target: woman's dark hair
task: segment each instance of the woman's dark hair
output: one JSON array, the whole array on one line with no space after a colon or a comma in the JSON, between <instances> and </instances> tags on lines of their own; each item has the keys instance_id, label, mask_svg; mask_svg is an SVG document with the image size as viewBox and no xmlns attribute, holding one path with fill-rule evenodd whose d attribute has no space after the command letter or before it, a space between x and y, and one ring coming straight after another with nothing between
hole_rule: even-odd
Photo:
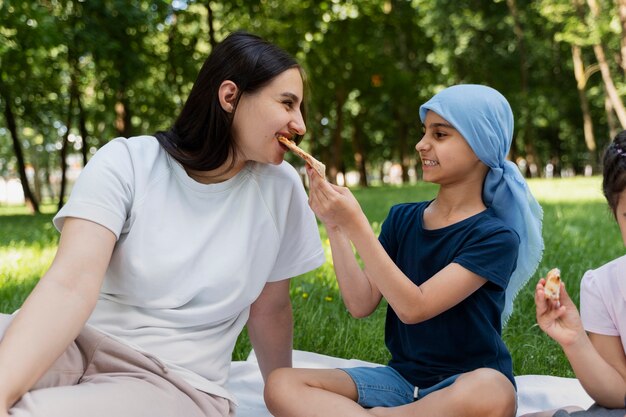
<instances>
[{"instance_id":1,"label":"woman's dark hair","mask_svg":"<svg viewBox=\"0 0 626 417\"><path fill-rule=\"evenodd\" d=\"M282 49L253 34L240 31L231 34L215 47L204 63L194 84L188 98L172 128L164 132L157 132L155 135L162 147L175 159L185 167L190 169L204 171L217 169L227 161L229 156L236 153L236 145L231 134L231 127L237 105L242 94L255 92L270 83L272 79L288 69L297 68L304 75L297 61ZM218 95L219 87L225 79L234 82L238 88L238 94L233 111L229 113L221 107ZM304 115L303 104L300 108Z\"/></svg>"},{"instance_id":2,"label":"woman's dark hair","mask_svg":"<svg viewBox=\"0 0 626 417\"><path fill-rule=\"evenodd\" d=\"M626 189L626 129L616 135L612 142L608 147L605 152L603 160L603 192L614 215L616 214L620 193Z\"/></svg>"}]
</instances>

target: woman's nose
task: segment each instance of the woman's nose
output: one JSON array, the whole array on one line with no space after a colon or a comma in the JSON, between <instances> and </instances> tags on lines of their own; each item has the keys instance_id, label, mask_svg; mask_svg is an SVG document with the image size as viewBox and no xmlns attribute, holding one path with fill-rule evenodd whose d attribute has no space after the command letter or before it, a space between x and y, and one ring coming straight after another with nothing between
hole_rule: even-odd
<instances>
[{"instance_id":1,"label":"woman's nose","mask_svg":"<svg viewBox=\"0 0 626 417\"><path fill-rule=\"evenodd\" d=\"M303 118L301 113L299 111L297 115L291 122L290 122L288 127L290 131L295 133L300 136L303 136L306 132L306 126Z\"/></svg>"}]
</instances>

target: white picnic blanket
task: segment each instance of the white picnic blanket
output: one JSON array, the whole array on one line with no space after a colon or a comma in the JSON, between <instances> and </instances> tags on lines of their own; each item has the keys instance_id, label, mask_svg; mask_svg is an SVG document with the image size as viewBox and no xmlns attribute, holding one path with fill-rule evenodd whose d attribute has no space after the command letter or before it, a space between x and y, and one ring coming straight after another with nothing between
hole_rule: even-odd
<instances>
[{"instance_id":1,"label":"white picnic blanket","mask_svg":"<svg viewBox=\"0 0 626 417\"><path fill-rule=\"evenodd\" d=\"M515 377L518 388L518 406L517 417L527 413L556 408L568 405L577 405L587 409L593 402L576 379L539 375L524 375ZM253 351L246 361L236 361L232 363L229 388L235 395L239 403L237 417L271 417L263 402L263 380ZM302 351L294 351L293 356L294 367L315 368L329 368L363 366L377 366L377 364L353 359L345 359Z\"/></svg>"}]
</instances>

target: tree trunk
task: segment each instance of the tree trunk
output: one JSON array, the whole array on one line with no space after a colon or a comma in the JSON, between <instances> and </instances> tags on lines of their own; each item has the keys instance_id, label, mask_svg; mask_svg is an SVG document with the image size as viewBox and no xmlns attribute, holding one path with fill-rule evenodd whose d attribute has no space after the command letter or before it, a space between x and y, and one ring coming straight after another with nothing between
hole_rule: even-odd
<instances>
[{"instance_id":1,"label":"tree trunk","mask_svg":"<svg viewBox=\"0 0 626 417\"><path fill-rule=\"evenodd\" d=\"M33 192L35 197L39 202L43 202L42 193L42 185L40 179L40 169L37 157L33 157L31 160L31 164L33 171Z\"/></svg>"},{"instance_id":2,"label":"tree trunk","mask_svg":"<svg viewBox=\"0 0 626 417\"><path fill-rule=\"evenodd\" d=\"M621 34L620 51L621 51L620 58L621 56L620 62L621 68L626 76L626 0L617 0L617 4L619 17L621 25Z\"/></svg>"},{"instance_id":3,"label":"tree trunk","mask_svg":"<svg viewBox=\"0 0 626 417\"><path fill-rule=\"evenodd\" d=\"M521 105L519 122L517 123L520 127L517 135L510 149L510 158L515 163L517 159L517 148L516 144L519 143L526 149L526 152L535 152L534 139L534 132L533 125L530 119L529 96L529 63L524 30L521 22L519 10L515 0L507 0L506 3L513 20L513 29L519 54L520 85L521 101ZM536 159L536 155L532 155L530 159Z\"/></svg>"},{"instance_id":4,"label":"tree trunk","mask_svg":"<svg viewBox=\"0 0 626 417\"><path fill-rule=\"evenodd\" d=\"M115 127L118 135L127 138L131 136L131 117L128 102L125 91L122 86L116 93L117 101L115 105L116 120L115 121Z\"/></svg>"},{"instance_id":5,"label":"tree trunk","mask_svg":"<svg viewBox=\"0 0 626 417\"><path fill-rule=\"evenodd\" d=\"M593 46L594 52L599 65L607 95L611 101L618 119L621 125L622 129L626 129L626 110L623 103L620 98L611 75L608 63L607 63L602 45L598 44Z\"/></svg>"},{"instance_id":6,"label":"tree trunk","mask_svg":"<svg viewBox=\"0 0 626 417\"><path fill-rule=\"evenodd\" d=\"M621 125L622 129L626 129L626 110L623 103L620 98L611 75L609 66L605 56L604 49L600 40L599 42L593 46L594 53L598 62L607 94L611 101ZM590 9L594 20L596 21L600 12L597 4L595 0L587 0Z\"/></svg>"},{"instance_id":7,"label":"tree trunk","mask_svg":"<svg viewBox=\"0 0 626 417\"><path fill-rule=\"evenodd\" d=\"M18 164L18 169L26 204L32 213L40 213L39 202L31 190L26 173L25 161L24 159L19 137L18 135L16 122L11 105L10 95L6 89L4 83L0 79L0 96L5 103L4 114L9 132L11 133L13 148Z\"/></svg>"},{"instance_id":8,"label":"tree trunk","mask_svg":"<svg viewBox=\"0 0 626 417\"><path fill-rule=\"evenodd\" d=\"M590 111L588 100L586 96L585 88L587 80L580 46L572 44L572 56L574 67L574 72L577 83L577 87L581 109L583 116L584 137L587 148L590 152L595 153L596 149L596 144L593 129L593 123ZM597 162L594 157L594 165Z\"/></svg>"},{"instance_id":9,"label":"tree trunk","mask_svg":"<svg viewBox=\"0 0 626 417\"><path fill-rule=\"evenodd\" d=\"M59 211L63 207L66 190L67 156L67 150L69 143L68 139L71 128L73 104L74 101L76 88L74 78L70 82L70 100L69 100L66 126L66 130L62 139L62 146L60 152L61 180L58 202L57 206Z\"/></svg>"},{"instance_id":10,"label":"tree trunk","mask_svg":"<svg viewBox=\"0 0 626 417\"><path fill-rule=\"evenodd\" d=\"M605 110L607 118L607 122L609 129L609 137L612 138L616 136L619 132L619 126L614 114L614 111L611 100L609 98L605 93Z\"/></svg>"},{"instance_id":11,"label":"tree trunk","mask_svg":"<svg viewBox=\"0 0 626 417\"><path fill-rule=\"evenodd\" d=\"M402 108L395 107L393 110L394 118L397 124L397 141L396 141L401 169L401 179L402 183L409 183L409 177L408 173L410 165L410 160L407 149L408 147L408 127L404 120L409 120L410 118Z\"/></svg>"},{"instance_id":12,"label":"tree trunk","mask_svg":"<svg viewBox=\"0 0 626 417\"><path fill-rule=\"evenodd\" d=\"M354 154L355 164L359 173L359 185L363 187L368 187L366 167L366 151L364 146L362 124L362 116L358 115L354 120L352 140Z\"/></svg>"},{"instance_id":13,"label":"tree trunk","mask_svg":"<svg viewBox=\"0 0 626 417\"><path fill-rule=\"evenodd\" d=\"M81 151L83 162L83 167L87 164L88 160L88 153L89 149L88 144L88 131L86 125L86 118L80 94L77 90L76 98L79 115L79 127L80 133L82 140L82 146Z\"/></svg>"},{"instance_id":14,"label":"tree trunk","mask_svg":"<svg viewBox=\"0 0 626 417\"><path fill-rule=\"evenodd\" d=\"M216 46L217 42L215 38L214 21L214 15L210 5L210 1L206 2L207 13L208 11L207 20L209 32L209 42L212 48L212 49Z\"/></svg>"},{"instance_id":15,"label":"tree trunk","mask_svg":"<svg viewBox=\"0 0 626 417\"><path fill-rule=\"evenodd\" d=\"M49 162L47 162L46 165L45 170L43 175L45 179L45 186L47 190L49 200L52 201L54 200L56 194L55 193L54 187L52 185L52 181L50 175L50 169Z\"/></svg>"},{"instance_id":16,"label":"tree trunk","mask_svg":"<svg viewBox=\"0 0 626 417\"><path fill-rule=\"evenodd\" d=\"M342 170L343 143L342 134L344 117L343 108L347 95L342 88L339 88L336 93L336 115L337 113L336 125L331 138L331 146L330 165L328 174L329 176L329 181L335 185L337 182L337 174Z\"/></svg>"}]
</instances>

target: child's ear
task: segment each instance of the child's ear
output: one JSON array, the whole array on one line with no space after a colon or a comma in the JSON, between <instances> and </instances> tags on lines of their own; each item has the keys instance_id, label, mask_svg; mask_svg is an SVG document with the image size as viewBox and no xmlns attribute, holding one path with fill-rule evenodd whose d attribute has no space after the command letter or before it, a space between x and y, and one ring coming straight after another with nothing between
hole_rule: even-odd
<instances>
[{"instance_id":1,"label":"child's ear","mask_svg":"<svg viewBox=\"0 0 626 417\"><path fill-rule=\"evenodd\" d=\"M234 111L235 106L238 95L238 89L237 85L233 82L229 80L224 80L220 86L218 92L218 96L220 104L224 111L231 113Z\"/></svg>"}]
</instances>

